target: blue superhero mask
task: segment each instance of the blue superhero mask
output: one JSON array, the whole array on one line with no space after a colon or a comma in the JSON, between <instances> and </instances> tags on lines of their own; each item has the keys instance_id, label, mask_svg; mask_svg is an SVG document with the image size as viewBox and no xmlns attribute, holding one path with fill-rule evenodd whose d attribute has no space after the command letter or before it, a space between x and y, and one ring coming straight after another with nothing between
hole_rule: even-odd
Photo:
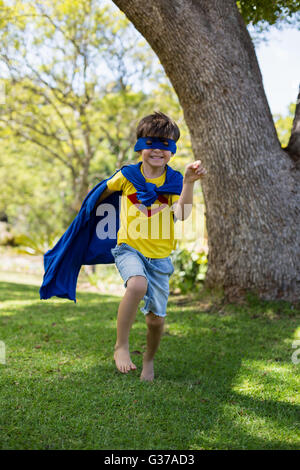
<instances>
[{"instance_id":1,"label":"blue superhero mask","mask_svg":"<svg viewBox=\"0 0 300 470\"><path fill-rule=\"evenodd\" d=\"M154 137L142 137L144 138L139 138L136 143L133 151L137 151L145 149L151 149L149 148L156 149L169 150L173 154L175 154L177 149L175 141L171 139L162 138Z\"/></svg>"}]
</instances>

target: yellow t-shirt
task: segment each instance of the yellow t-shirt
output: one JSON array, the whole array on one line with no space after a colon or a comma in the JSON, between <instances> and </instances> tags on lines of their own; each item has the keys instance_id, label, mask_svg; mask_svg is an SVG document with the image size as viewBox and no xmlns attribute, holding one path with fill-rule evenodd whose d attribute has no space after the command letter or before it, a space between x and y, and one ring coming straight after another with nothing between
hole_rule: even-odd
<instances>
[{"instance_id":1,"label":"yellow t-shirt","mask_svg":"<svg viewBox=\"0 0 300 470\"><path fill-rule=\"evenodd\" d=\"M154 258L163 258L168 256L175 247L174 232L174 224L173 211L171 206L179 199L179 195L171 194L167 194L159 195L157 200L149 207L143 206L137 198L137 192L133 184L124 177L120 170L112 178L107 181L107 187L111 190L118 191L122 191L120 219L120 226L117 237L117 244L126 243L141 252L144 256ZM154 183L158 187L164 184L166 175L166 170L160 177L154 178L149 178L145 177L146 182ZM141 165L141 171L144 177L143 169L143 165Z\"/></svg>"}]
</instances>

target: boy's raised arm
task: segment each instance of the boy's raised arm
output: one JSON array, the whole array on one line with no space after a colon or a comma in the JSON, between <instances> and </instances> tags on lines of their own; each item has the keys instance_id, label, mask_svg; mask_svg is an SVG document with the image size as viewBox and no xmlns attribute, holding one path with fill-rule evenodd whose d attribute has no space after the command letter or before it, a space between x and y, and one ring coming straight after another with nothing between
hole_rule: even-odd
<instances>
[{"instance_id":1,"label":"boy's raised arm","mask_svg":"<svg viewBox=\"0 0 300 470\"><path fill-rule=\"evenodd\" d=\"M202 165L200 160L196 160L196 161L188 164L185 168L185 172L183 182L183 187L179 199L174 206L174 214L177 219L182 221L188 218L192 210L193 198L194 182L203 177L207 172L205 168Z\"/></svg>"}]
</instances>

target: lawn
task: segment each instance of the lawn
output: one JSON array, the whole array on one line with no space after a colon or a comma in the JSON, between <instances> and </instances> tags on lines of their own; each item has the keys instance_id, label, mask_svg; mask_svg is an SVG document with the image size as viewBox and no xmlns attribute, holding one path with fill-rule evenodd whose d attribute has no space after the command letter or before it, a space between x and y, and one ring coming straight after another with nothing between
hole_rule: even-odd
<instances>
[{"instance_id":1,"label":"lawn","mask_svg":"<svg viewBox=\"0 0 300 470\"><path fill-rule=\"evenodd\" d=\"M242 305L225 304L205 291L193 297L170 296L165 332L156 360L156 378L154 383L142 383L139 378L145 346L145 322L143 314L139 311L130 338L132 359L138 367L137 371L123 376L116 369L112 357L115 338L116 314L120 297L94 293L78 292L76 306L73 302L56 298L40 302L37 286L7 282L0 282L0 339L6 346L6 363L0 365L0 449L144 449L151 450L244 449L299 449L299 376L300 364L292 363L293 341L300 340L299 311L296 306L282 302L263 302L251 297Z\"/></svg>"}]
</instances>

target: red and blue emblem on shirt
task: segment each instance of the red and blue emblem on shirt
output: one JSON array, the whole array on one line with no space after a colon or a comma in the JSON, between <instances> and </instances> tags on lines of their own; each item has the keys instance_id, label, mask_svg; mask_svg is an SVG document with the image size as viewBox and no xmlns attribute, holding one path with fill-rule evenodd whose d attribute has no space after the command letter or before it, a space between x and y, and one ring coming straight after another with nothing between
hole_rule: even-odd
<instances>
[{"instance_id":1,"label":"red and blue emblem on shirt","mask_svg":"<svg viewBox=\"0 0 300 470\"><path fill-rule=\"evenodd\" d=\"M128 198L131 202L133 204L142 212L148 217L150 217L161 211L166 208L169 204L168 203L168 198L162 195L158 195L158 196L157 200L162 203L159 207L151 208L150 209L145 206L138 200L137 196L137 192L127 196Z\"/></svg>"}]
</instances>

